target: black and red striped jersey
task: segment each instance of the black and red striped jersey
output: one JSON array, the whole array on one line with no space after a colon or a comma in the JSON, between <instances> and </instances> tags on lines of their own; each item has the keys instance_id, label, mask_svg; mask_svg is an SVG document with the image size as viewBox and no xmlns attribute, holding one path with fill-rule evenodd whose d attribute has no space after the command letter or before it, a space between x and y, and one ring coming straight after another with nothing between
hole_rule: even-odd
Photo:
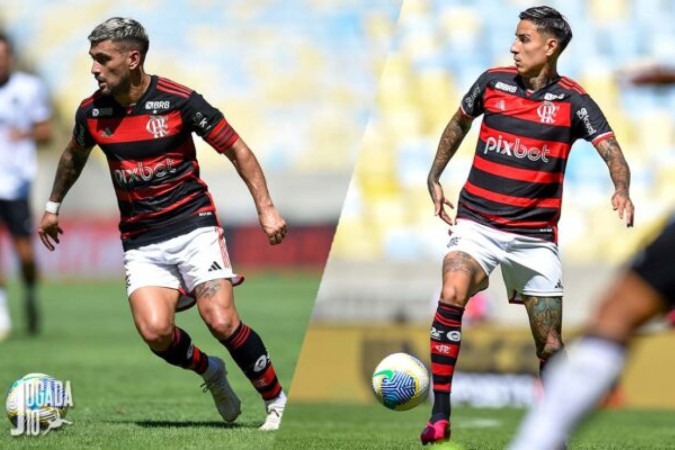
<instances>
[{"instance_id":1,"label":"black and red striped jersey","mask_svg":"<svg viewBox=\"0 0 675 450\"><path fill-rule=\"evenodd\" d=\"M165 78L152 75L149 87L140 100L131 106L119 105L111 95L102 95L99 90L81 103L77 111L72 141L81 148L90 148L97 144L106 156L120 211L120 229L124 250L172 238L200 227L219 225L213 201L200 174L192 132L196 133L219 152L226 152L239 137L220 111L206 101L201 95L186 87Z\"/></svg>"},{"instance_id":2,"label":"black and red striped jersey","mask_svg":"<svg viewBox=\"0 0 675 450\"><path fill-rule=\"evenodd\" d=\"M565 169L572 145L577 139L582 138L595 144L614 135L600 108L578 84L566 77L559 77L537 91L528 91L514 67L489 69L481 75L462 99L460 112L471 119L484 114L472 166L467 180L459 196L457 216L511 232L557 241L557 225L560 215Z\"/></svg>"}]
</instances>

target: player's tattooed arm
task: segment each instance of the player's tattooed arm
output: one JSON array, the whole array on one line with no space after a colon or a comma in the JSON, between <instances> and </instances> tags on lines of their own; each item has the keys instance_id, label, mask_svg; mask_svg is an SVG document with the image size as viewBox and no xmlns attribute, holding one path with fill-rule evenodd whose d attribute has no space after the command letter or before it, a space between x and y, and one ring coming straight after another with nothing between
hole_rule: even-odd
<instances>
[{"instance_id":1,"label":"player's tattooed arm","mask_svg":"<svg viewBox=\"0 0 675 450\"><path fill-rule=\"evenodd\" d=\"M452 219L444 209L445 204L454 209L454 205L448 200L445 197L439 180L442 173L450 160L456 152L471 126L472 121L469 117L464 116L458 111L451 119L447 125L441 137L434 160L428 175L428 189L434 205L435 211L435 215L439 216L442 220L450 225L454 223Z\"/></svg>"},{"instance_id":2,"label":"player's tattooed arm","mask_svg":"<svg viewBox=\"0 0 675 450\"><path fill-rule=\"evenodd\" d=\"M624 220L628 227L633 226L634 212L634 206L630 198L629 192L630 184L630 169L626 161L620 146L615 138L610 138L600 142L596 145L596 149L607 165L609 169L610 175L615 187L615 191L611 199L613 208L618 211L620 219Z\"/></svg>"},{"instance_id":3,"label":"player's tattooed arm","mask_svg":"<svg viewBox=\"0 0 675 450\"><path fill-rule=\"evenodd\" d=\"M92 148L84 148L80 147L72 140L66 147L62 155L58 164L53 187L49 200L56 202L61 202L69 190L74 184L79 177L86 163L91 152Z\"/></svg>"}]
</instances>

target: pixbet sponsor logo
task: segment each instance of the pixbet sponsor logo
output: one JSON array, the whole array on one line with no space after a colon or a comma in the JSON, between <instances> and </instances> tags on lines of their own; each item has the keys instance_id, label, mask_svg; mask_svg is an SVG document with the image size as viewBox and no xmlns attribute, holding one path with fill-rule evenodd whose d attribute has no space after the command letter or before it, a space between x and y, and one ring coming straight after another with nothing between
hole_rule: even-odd
<instances>
[{"instance_id":1,"label":"pixbet sponsor logo","mask_svg":"<svg viewBox=\"0 0 675 450\"><path fill-rule=\"evenodd\" d=\"M491 151L501 155L505 155L515 157L519 159L524 159L526 158L531 161L538 161L540 160L545 163L549 161L547 157L550 151L545 143L542 148L534 147L528 147L520 142L520 138L516 138L516 141L510 142L502 137L503 136L499 134L497 138L491 136L487 138L484 150L484 155Z\"/></svg>"},{"instance_id":2,"label":"pixbet sponsor logo","mask_svg":"<svg viewBox=\"0 0 675 450\"><path fill-rule=\"evenodd\" d=\"M581 119L588 135L592 135L596 133L596 129L591 125L590 118L586 109L587 108L581 108L580 110L576 112L577 116Z\"/></svg>"},{"instance_id":3,"label":"pixbet sponsor logo","mask_svg":"<svg viewBox=\"0 0 675 450\"><path fill-rule=\"evenodd\" d=\"M168 157L166 160L154 165L145 165L141 162L138 162L136 167L129 169L122 169L114 170L113 174L114 178L118 185L123 186L128 186L142 181L147 182L151 180L163 178L177 171L177 170L174 166L174 160Z\"/></svg>"}]
</instances>

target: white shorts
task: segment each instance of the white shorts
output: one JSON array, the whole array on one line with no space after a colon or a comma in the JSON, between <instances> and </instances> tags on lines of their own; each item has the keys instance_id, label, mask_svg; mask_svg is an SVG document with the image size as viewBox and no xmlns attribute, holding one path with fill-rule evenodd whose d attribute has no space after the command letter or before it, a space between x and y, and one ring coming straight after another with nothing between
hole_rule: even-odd
<instances>
[{"instance_id":1,"label":"white shorts","mask_svg":"<svg viewBox=\"0 0 675 450\"><path fill-rule=\"evenodd\" d=\"M558 245L548 241L507 232L485 226L469 220L459 220L451 228L452 232L448 246L449 251L461 251L473 257L488 276L500 264L509 302L522 303L520 295L553 297L563 296L562 268Z\"/></svg>"},{"instance_id":2,"label":"white shorts","mask_svg":"<svg viewBox=\"0 0 675 450\"><path fill-rule=\"evenodd\" d=\"M129 250L124 253L124 263L126 275L126 287L128 297L138 288L151 286L176 289L183 294L176 310L182 310L194 305L193 291L198 284L215 279L230 279L235 286L242 283L244 278L237 274L233 273L222 229L218 227L203 227L186 234L164 241Z\"/></svg>"}]
</instances>

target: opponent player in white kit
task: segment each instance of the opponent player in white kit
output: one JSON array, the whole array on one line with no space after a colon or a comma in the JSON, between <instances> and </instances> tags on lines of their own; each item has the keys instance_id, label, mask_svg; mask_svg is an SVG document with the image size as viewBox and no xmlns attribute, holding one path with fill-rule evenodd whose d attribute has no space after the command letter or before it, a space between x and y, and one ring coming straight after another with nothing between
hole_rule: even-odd
<instances>
[{"instance_id":1,"label":"opponent player in white kit","mask_svg":"<svg viewBox=\"0 0 675 450\"><path fill-rule=\"evenodd\" d=\"M34 230L32 212L30 204L30 189L37 172L37 145L47 143L51 137L51 106L47 90L43 82L35 75L12 70L14 63L13 47L7 35L0 33L0 220L9 232L20 263L21 276L24 287L24 312L26 319L27 331L31 334L36 334L40 327L40 316L36 288L38 276L32 239ZM10 333L11 323L7 305L6 281L4 276L0 276L0 341Z\"/></svg>"}]
</instances>

